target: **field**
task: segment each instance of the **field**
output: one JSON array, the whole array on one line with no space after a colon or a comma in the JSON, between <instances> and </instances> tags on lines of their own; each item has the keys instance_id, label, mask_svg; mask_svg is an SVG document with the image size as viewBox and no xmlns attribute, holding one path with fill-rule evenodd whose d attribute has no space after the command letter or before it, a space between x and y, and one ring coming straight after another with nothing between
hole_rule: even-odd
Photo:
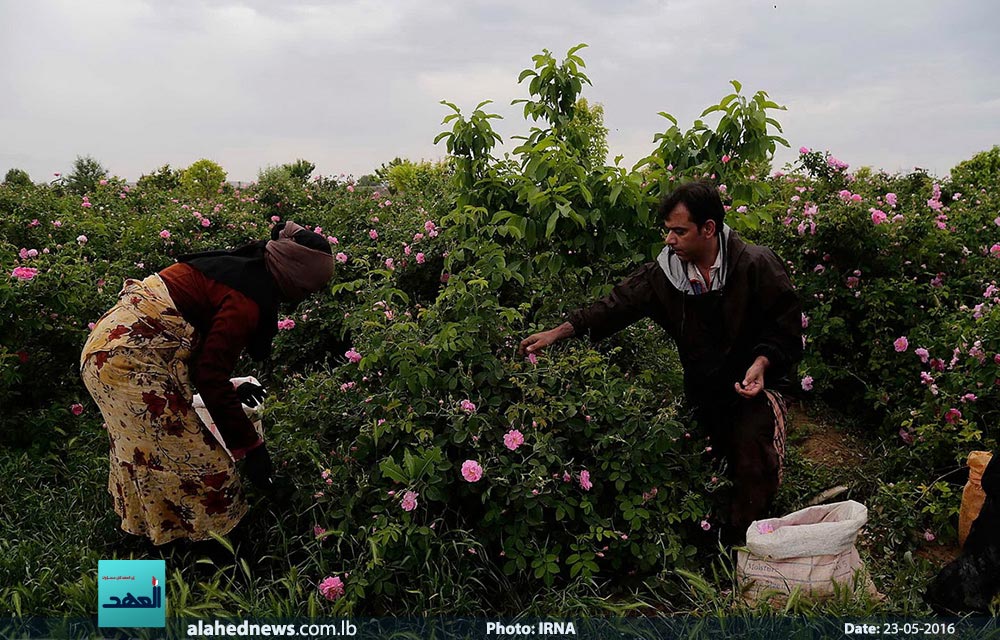
<instances>
[{"instance_id":1,"label":"field","mask_svg":"<svg viewBox=\"0 0 1000 640\"><path fill-rule=\"evenodd\" d=\"M166 557L170 616L503 615L755 615L768 609L744 604L729 551L718 545L715 511L727 484L683 402L680 368L673 344L645 319L600 344L570 340L529 361L515 352L521 338L562 321L567 312L599 296L663 246L651 212L659 198L681 180L713 177L730 207L726 222L749 240L772 247L785 261L802 301L806 353L792 386L791 446L776 512L795 511L829 488L868 506L869 520L857 544L882 599L846 589L823 603L793 597L782 613L927 615L920 593L939 567L957 553L957 517L969 451L996 450L1000 402L1000 147L976 155L944 177L854 168L826 152L802 147L797 163L775 170L769 163L780 134L776 105L762 91L747 97L740 85L705 113L720 120L682 131L670 117L649 158L630 169L605 163L601 120L580 97L583 63L573 51L562 63L543 54L521 77L531 84L523 144L507 159L491 155L496 139L485 104L469 115L451 111L441 136L450 156L440 163L392 161L370 177L314 176L307 161L267 169L247 188L232 187L214 162L152 172L133 184L80 162L75 173L40 185L13 171L0 188L0 496L0 616L93 615L97 559ZM273 360L265 366L244 359L235 373L260 377L268 391L264 421L280 487L274 495L251 494L251 512L233 534L209 547L154 548L120 531L107 490L107 439L100 414L79 380L78 357L90 324L114 303L123 280L162 270L179 254L261 240L279 220L294 220L328 236L339 264L330 289L282 315ZM483 479L471 482L460 471L467 459L483 468ZM504 445L513 430L524 444Z\"/></svg>"}]
</instances>

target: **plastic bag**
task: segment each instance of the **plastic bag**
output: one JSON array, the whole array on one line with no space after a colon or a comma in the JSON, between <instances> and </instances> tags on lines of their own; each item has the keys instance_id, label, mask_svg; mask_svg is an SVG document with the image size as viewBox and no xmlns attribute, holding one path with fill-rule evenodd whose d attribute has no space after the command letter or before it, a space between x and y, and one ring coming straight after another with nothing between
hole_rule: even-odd
<instances>
[{"instance_id":1,"label":"plastic bag","mask_svg":"<svg viewBox=\"0 0 1000 640\"><path fill-rule=\"evenodd\" d=\"M966 462L969 468L969 477L963 491L959 517L959 529L958 533L960 546L964 546L972 525L981 511L985 499L985 495L982 485L983 474L992 457L992 453L985 451L971 451Z\"/></svg>"},{"instance_id":2,"label":"plastic bag","mask_svg":"<svg viewBox=\"0 0 1000 640\"><path fill-rule=\"evenodd\" d=\"M193 407L199 418L223 447L228 455L233 458L231 453L202 399L199 393L193 396ZM243 411L251 421L258 435L263 439L264 435L260 414L263 404L252 407L242 404ZM235 388L247 381L260 386L259 382L254 376L233 378L231 382Z\"/></svg>"}]
</instances>

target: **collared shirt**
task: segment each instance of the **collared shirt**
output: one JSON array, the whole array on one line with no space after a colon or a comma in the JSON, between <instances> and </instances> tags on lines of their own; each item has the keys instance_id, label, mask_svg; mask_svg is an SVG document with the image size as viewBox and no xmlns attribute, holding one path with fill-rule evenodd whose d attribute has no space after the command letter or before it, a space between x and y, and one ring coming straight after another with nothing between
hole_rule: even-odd
<instances>
[{"instance_id":1,"label":"collared shirt","mask_svg":"<svg viewBox=\"0 0 1000 640\"><path fill-rule=\"evenodd\" d=\"M692 290L696 296L708 291L721 289L724 283L718 275L722 267L722 252L721 241L715 260L709 271L710 284L705 282L703 274L697 266L692 262L685 263L687 277L690 283Z\"/></svg>"}]
</instances>

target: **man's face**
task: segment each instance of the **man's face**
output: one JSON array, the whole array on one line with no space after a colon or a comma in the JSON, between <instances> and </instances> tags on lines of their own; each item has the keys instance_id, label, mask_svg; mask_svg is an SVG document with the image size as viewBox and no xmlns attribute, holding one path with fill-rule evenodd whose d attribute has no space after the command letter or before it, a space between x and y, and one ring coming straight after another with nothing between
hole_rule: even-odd
<instances>
[{"instance_id":1,"label":"man's face","mask_svg":"<svg viewBox=\"0 0 1000 640\"><path fill-rule=\"evenodd\" d=\"M715 223L712 219L708 221L699 229L692 219L689 211L684 204L680 202L670 213L664 223L665 233L665 244L670 247L682 260L689 262L698 262L705 258L713 248L712 239L715 235Z\"/></svg>"}]
</instances>

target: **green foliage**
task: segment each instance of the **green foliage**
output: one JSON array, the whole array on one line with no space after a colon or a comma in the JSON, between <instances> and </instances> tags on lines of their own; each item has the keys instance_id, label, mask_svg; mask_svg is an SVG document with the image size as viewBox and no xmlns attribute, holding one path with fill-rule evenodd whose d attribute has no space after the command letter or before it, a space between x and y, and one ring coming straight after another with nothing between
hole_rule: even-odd
<instances>
[{"instance_id":1,"label":"green foliage","mask_svg":"<svg viewBox=\"0 0 1000 640\"><path fill-rule=\"evenodd\" d=\"M772 101L764 91L758 91L750 100L741 94L742 86L737 80L731 80L735 91L702 112L701 118L717 113L721 116L714 130L703 120L697 119L691 128L682 133L675 117L666 112L659 113L672 124L666 131L655 136L658 147L652 155L640 161L637 167L648 171L648 179L653 185L652 192L657 195L665 194L672 190L676 180L710 177L727 186L727 193L736 209L763 203L770 194L770 186L761 179L768 169L777 144L789 145L784 139L769 132L769 128L782 132L780 124L768 112L786 109ZM756 229L770 218L764 212L754 209L739 216L727 215L727 224L740 231Z\"/></svg>"},{"instance_id":2,"label":"green foliage","mask_svg":"<svg viewBox=\"0 0 1000 640\"><path fill-rule=\"evenodd\" d=\"M978 153L970 159L960 163L951 170L951 180L956 190L962 190L971 195L980 189L986 189L994 192L1000 184L1000 146L995 145L992 149Z\"/></svg>"},{"instance_id":3,"label":"green foliage","mask_svg":"<svg viewBox=\"0 0 1000 640\"><path fill-rule=\"evenodd\" d=\"M83 157L78 156L74 162L73 171L65 178L64 183L66 190L70 193L82 196L95 191L100 181L108 176L108 170L90 155Z\"/></svg>"},{"instance_id":4,"label":"green foliage","mask_svg":"<svg viewBox=\"0 0 1000 640\"><path fill-rule=\"evenodd\" d=\"M408 160L397 159L385 166L384 172L380 171L392 194L407 193L422 193L441 192L447 189L451 179L451 170L450 163L446 160L435 162L425 161L415 162Z\"/></svg>"},{"instance_id":5,"label":"green foliage","mask_svg":"<svg viewBox=\"0 0 1000 640\"><path fill-rule=\"evenodd\" d=\"M165 165L130 190L119 179L97 180L84 202L51 186L0 184L0 316L0 380L0 470L8 480L0 496L0 613L45 615L90 610L95 585L79 571L100 557L148 554L120 534L104 490L107 438L79 380L76 362L89 325L113 304L123 279L157 272L183 253L234 246L269 235L266 220L293 218L328 237L339 262L331 289L281 314L296 325L279 333L267 368L241 361L236 373L255 373L269 389L265 421L279 482L299 489L278 502L257 501L229 545L251 555L206 566L194 552L171 551L170 601L180 613L265 615L496 614L621 611L726 611L741 604L730 573L716 565L715 530L703 532L700 522L717 523L724 480L680 406L681 372L674 347L646 320L597 346L570 341L529 362L515 353L520 338L564 319L565 311L594 298L663 246L650 213L660 196L682 180L712 174L727 187L730 221L786 259L808 316L806 355L800 374L814 377L815 391L859 420L875 459L851 485L872 507L871 537L864 551L901 599L883 610L921 612L916 584L932 567L905 558L927 527L949 537L957 494L946 475L970 447L995 446L999 298L988 287L996 278L996 194L936 186L929 175L846 174L827 154L806 152L790 176L765 178L781 127L766 114L781 109L762 92L744 98L740 88L704 112L721 120L657 134L652 155L631 169L604 165L602 112L584 101L585 68L576 46L559 62L545 50L521 76L530 96L523 100L526 130L510 157L492 156L499 137L483 101L467 117L453 104L444 120L448 162L393 160L364 183L317 177L306 160L266 169L249 189L218 189L226 174L212 162L200 161L180 175ZM822 472L793 452L780 504L791 509L831 482L851 482L851 476ZM344 576L347 593L334 603L320 598L315 585L330 575ZM875 605L842 596L827 610L870 613ZM468 482L461 469L468 459L482 466L483 478ZM903 219L873 224L874 207ZM914 355L916 344L928 348L933 364ZM13 277L15 268L38 269L30 279ZM79 543L79 526L92 533L93 542ZM892 347L901 335L910 337L908 350ZM817 610L797 600L789 610Z\"/></svg>"},{"instance_id":6,"label":"green foliage","mask_svg":"<svg viewBox=\"0 0 1000 640\"><path fill-rule=\"evenodd\" d=\"M181 186L192 198L211 199L222 189L227 175L224 169L212 160L200 159L184 170L180 177Z\"/></svg>"},{"instance_id":7,"label":"green foliage","mask_svg":"<svg viewBox=\"0 0 1000 640\"><path fill-rule=\"evenodd\" d=\"M15 187L29 187L33 184L28 173L26 171L16 168L11 168L6 172L4 179L3 184Z\"/></svg>"},{"instance_id":8,"label":"green foliage","mask_svg":"<svg viewBox=\"0 0 1000 640\"><path fill-rule=\"evenodd\" d=\"M590 105L585 98L580 98L575 106L573 117L568 126L569 132L566 137L576 141L577 148L581 149L581 161L588 170L599 169L605 165L608 152L607 139L608 128L604 126L604 110L602 105L598 104Z\"/></svg>"},{"instance_id":9,"label":"green foliage","mask_svg":"<svg viewBox=\"0 0 1000 640\"><path fill-rule=\"evenodd\" d=\"M308 181L315 168L315 164L309 161L302 159L295 160L295 162L283 165L292 179L296 180L303 185Z\"/></svg>"},{"instance_id":10,"label":"green foliage","mask_svg":"<svg viewBox=\"0 0 1000 640\"><path fill-rule=\"evenodd\" d=\"M171 191L180 188L182 171L171 168L169 164L165 164L150 174L145 174L140 177L137 182L137 187L144 190L157 191Z\"/></svg>"}]
</instances>

